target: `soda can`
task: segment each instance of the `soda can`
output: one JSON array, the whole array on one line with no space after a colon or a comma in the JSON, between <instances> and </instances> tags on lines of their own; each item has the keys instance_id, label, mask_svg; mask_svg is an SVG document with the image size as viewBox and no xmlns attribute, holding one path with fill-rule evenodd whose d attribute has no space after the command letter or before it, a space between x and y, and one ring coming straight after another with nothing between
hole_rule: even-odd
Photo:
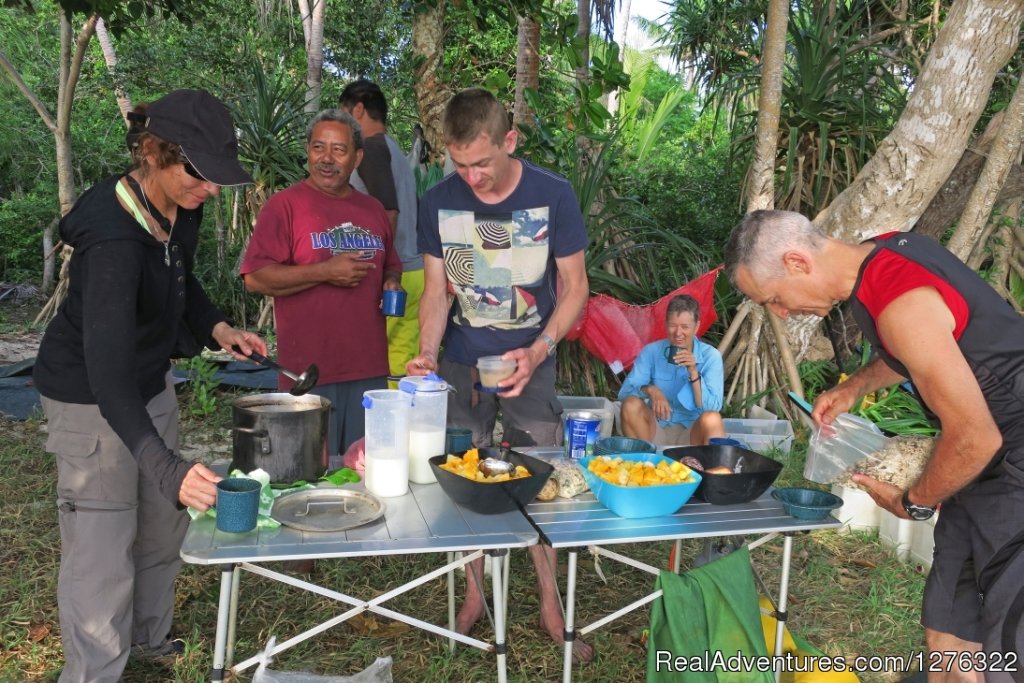
<instances>
[{"instance_id":1,"label":"soda can","mask_svg":"<svg viewBox=\"0 0 1024 683\"><path fill-rule=\"evenodd\" d=\"M600 435L601 415L588 411L573 411L565 414L564 427L564 438L566 458L579 459L593 454L595 443Z\"/></svg>"}]
</instances>

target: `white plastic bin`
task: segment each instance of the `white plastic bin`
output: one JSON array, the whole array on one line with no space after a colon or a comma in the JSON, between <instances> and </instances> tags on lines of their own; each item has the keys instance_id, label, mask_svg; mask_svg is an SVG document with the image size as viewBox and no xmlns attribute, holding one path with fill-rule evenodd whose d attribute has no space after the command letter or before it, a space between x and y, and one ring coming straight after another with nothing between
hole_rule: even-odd
<instances>
[{"instance_id":1,"label":"white plastic bin","mask_svg":"<svg viewBox=\"0 0 1024 683\"><path fill-rule=\"evenodd\" d=\"M915 526L922 523L897 517L886 510L880 509L879 538L883 545L892 548L895 556L901 560L909 560Z\"/></svg>"},{"instance_id":2,"label":"white plastic bin","mask_svg":"<svg viewBox=\"0 0 1024 683\"><path fill-rule=\"evenodd\" d=\"M913 522L912 537L910 552L910 561L921 565L925 571L930 570L933 561L934 543L934 532L938 516L938 512L930 518L922 522Z\"/></svg>"},{"instance_id":3,"label":"white plastic bin","mask_svg":"<svg viewBox=\"0 0 1024 683\"><path fill-rule=\"evenodd\" d=\"M613 403L608 399L601 397L559 396L558 398L563 408L563 420L566 413L574 411L589 411L601 415L600 436L607 437L612 435L615 412Z\"/></svg>"},{"instance_id":4,"label":"white plastic bin","mask_svg":"<svg viewBox=\"0 0 1024 683\"><path fill-rule=\"evenodd\" d=\"M785 454L789 453L792 445L793 437L793 431L791 423L787 420L777 419L773 420L736 418L724 418L723 422L727 436L745 442L752 451L765 452L773 448L777 448Z\"/></svg>"},{"instance_id":5,"label":"white plastic bin","mask_svg":"<svg viewBox=\"0 0 1024 683\"><path fill-rule=\"evenodd\" d=\"M868 493L858 488L838 485L832 485L832 493L844 499L843 505L833 515L844 524L844 530L851 530L868 531L878 529L880 524L880 514L881 510Z\"/></svg>"}]
</instances>

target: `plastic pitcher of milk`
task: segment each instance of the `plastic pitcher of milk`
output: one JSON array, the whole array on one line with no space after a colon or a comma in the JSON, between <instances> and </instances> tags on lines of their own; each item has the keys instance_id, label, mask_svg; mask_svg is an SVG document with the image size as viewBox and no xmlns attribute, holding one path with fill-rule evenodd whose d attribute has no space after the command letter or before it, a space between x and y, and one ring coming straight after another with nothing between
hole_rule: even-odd
<instances>
[{"instance_id":1,"label":"plastic pitcher of milk","mask_svg":"<svg viewBox=\"0 0 1024 683\"><path fill-rule=\"evenodd\" d=\"M430 457L445 454L448 384L440 377L433 373L424 376L404 377L399 383L399 388L408 398L410 405L409 430L409 479L413 482L421 484L434 483L436 479L429 463Z\"/></svg>"},{"instance_id":2,"label":"plastic pitcher of milk","mask_svg":"<svg viewBox=\"0 0 1024 683\"><path fill-rule=\"evenodd\" d=\"M409 402L406 394L398 390L372 390L364 392L362 402L365 412L365 487L373 494L380 497L395 497L404 495L408 491L409 469Z\"/></svg>"}]
</instances>

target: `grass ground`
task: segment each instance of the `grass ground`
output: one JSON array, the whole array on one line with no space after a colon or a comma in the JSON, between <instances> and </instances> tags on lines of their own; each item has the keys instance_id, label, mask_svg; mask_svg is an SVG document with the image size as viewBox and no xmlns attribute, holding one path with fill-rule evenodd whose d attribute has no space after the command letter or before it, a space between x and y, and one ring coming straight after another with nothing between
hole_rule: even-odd
<instances>
[{"instance_id":1,"label":"grass ground","mask_svg":"<svg viewBox=\"0 0 1024 683\"><path fill-rule=\"evenodd\" d=\"M54 505L55 471L52 459L43 449L43 424L38 420L0 422L0 682L56 681L62 662L55 589L60 547ZM894 560L873 535L843 534L829 531L799 536L795 544L790 589L790 628L831 655L905 655L921 648L923 634L918 622L923 576L917 568ZM342 625L283 654L273 667L287 671L310 670L321 674L348 675L369 665L378 656L393 655L395 681L493 681L493 657L463 646L450 653L444 640L380 618L366 616ZM218 577L216 568L185 566L179 575L176 632L189 643L185 656L171 669L130 663L125 683L199 682L208 676L217 606ZM336 608L326 600L244 573L237 652L240 660L259 649L272 634L283 640ZM511 610L508 623L510 680L522 683L560 680L561 650L535 630L537 608L532 567L525 552L512 554ZM642 609L589 635L598 653L595 662L576 669L575 679L599 683L628 683L645 679L646 660L640 637L649 615ZM371 597L441 563L443 555L319 562L314 579L361 597ZM651 590L653 577L613 562L601 564L608 583L602 583L591 562L581 555L577 623L589 623ZM191 417L188 390L181 394L184 442L208 461L222 456L229 442L230 394L218 394L217 411L208 417ZM445 583L440 578L394 601L395 608L438 623L445 621ZM777 585L782 543L775 542L752 552L755 569L773 591ZM617 547L616 550L651 564L665 566L669 543ZM803 437L798 443L779 482L801 483ZM899 681L901 674L863 674L866 683ZM684 560L694 557L702 547L696 542L685 545ZM488 635L491 626L482 625L478 635ZM238 676L250 681L251 670Z\"/></svg>"}]
</instances>

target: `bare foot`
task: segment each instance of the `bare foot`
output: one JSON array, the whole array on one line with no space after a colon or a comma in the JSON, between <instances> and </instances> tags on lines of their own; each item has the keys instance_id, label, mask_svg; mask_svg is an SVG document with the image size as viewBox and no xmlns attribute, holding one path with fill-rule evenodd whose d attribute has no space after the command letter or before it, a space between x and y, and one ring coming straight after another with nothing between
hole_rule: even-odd
<instances>
[{"instance_id":1,"label":"bare foot","mask_svg":"<svg viewBox=\"0 0 1024 683\"><path fill-rule=\"evenodd\" d=\"M455 627L455 631L463 635L468 635L477 621L481 619L485 612L483 603L479 598L475 599L467 598L460 609L456 617Z\"/></svg>"},{"instance_id":2,"label":"bare foot","mask_svg":"<svg viewBox=\"0 0 1024 683\"><path fill-rule=\"evenodd\" d=\"M563 615L556 604L541 608L539 627L549 635L554 642L561 646L565 644L564 635L565 625ZM577 636L572 645L573 659L574 664L588 663L593 660L595 652L591 646Z\"/></svg>"}]
</instances>

